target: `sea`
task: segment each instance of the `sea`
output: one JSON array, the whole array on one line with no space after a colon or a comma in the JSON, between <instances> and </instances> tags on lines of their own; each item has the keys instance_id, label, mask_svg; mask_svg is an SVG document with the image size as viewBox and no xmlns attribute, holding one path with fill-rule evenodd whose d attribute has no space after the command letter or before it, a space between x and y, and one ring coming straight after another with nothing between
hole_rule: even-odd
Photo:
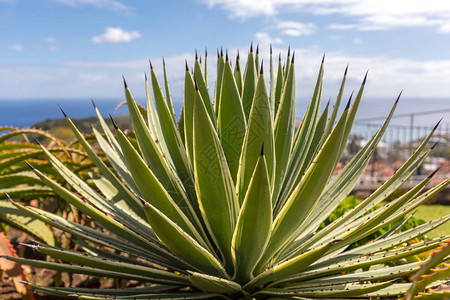
<instances>
[{"instance_id":1,"label":"sea","mask_svg":"<svg viewBox=\"0 0 450 300\"><path fill-rule=\"evenodd\" d=\"M84 118L96 115L90 99L13 99L15 100L0 99L0 126L11 126L19 128L29 127L38 122L48 119L62 118L63 116L59 106L61 106L70 118ZM442 118L440 129L448 133L450 132L450 99L440 98L402 98L399 103L393 119L391 123L392 127L403 128L410 130L413 128L417 135L422 135L420 131L426 132L431 128ZM363 100L360 105L356 119L355 126L355 130L366 130L360 128L370 127L374 129L382 123L396 99L379 99L369 98ZM103 116L123 114L127 114L127 110L126 106L117 107L122 100L114 99L97 99L95 102ZM307 107L308 99L300 99L297 101L296 118L301 119ZM174 102L174 108L178 117L181 110L181 101ZM409 136L406 132L404 136ZM341 106L345 106L344 102Z\"/></svg>"}]
</instances>

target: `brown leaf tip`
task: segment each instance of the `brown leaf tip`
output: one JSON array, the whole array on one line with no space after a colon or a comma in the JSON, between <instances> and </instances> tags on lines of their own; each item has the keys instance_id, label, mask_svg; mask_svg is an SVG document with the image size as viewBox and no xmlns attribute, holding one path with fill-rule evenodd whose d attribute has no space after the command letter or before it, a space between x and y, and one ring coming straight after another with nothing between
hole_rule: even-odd
<instances>
[{"instance_id":1,"label":"brown leaf tip","mask_svg":"<svg viewBox=\"0 0 450 300\"><path fill-rule=\"evenodd\" d=\"M111 114L109 114L109 116L115 129L118 130L119 129Z\"/></svg>"},{"instance_id":2,"label":"brown leaf tip","mask_svg":"<svg viewBox=\"0 0 450 300\"><path fill-rule=\"evenodd\" d=\"M128 87L127 83L124 77L124 75L122 75L124 86L125 89L129 88Z\"/></svg>"},{"instance_id":3,"label":"brown leaf tip","mask_svg":"<svg viewBox=\"0 0 450 300\"><path fill-rule=\"evenodd\" d=\"M60 105L58 104L59 109L60 109L63 114L66 119L67 117L67 115L66 114Z\"/></svg>"},{"instance_id":4,"label":"brown leaf tip","mask_svg":"<svg viewBox=\"0 0 450 300\"><path fill-rule=\"evenodd\" d=\"M362 85L365 85L367 79L368 71L367 69L365 76L363 80Z\"/></svg>"}]
</instances>

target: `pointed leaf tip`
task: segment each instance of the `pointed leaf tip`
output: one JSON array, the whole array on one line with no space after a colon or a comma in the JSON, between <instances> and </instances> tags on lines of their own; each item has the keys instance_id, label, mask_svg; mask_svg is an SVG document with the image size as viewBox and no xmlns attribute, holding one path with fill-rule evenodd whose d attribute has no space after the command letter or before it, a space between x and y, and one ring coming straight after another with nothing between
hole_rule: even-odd
<instances>
[{"instance_id":1,"label":"pointed leaf tip","mask_svg":"<svg viewBox=\"0 0 450 300\"><path fill-rule=\"evenodd\" d=\"M128 88L127 83L124 77L124 75L122 75L124 86L125 90L126 89Z\"/></svg>"},{"instance_id":2,"label":"pointed leaf tip","mask_svg":"<svg viewBox=\"0 0 450 300\"><path fill-rule=\"evenodd\" d=\"M199 90L197 82L195 75L194 74L194 78L192 79L194 79L195 89L197 92Z\"/></svg>"},{"instance_id":3,"label":"pointed leaf tip","mask_svg":"<svg viewBox=\"0 0 450 300\"><path fill-rule=\"evenodd\" d=\"M289 58L290 54L290 46L289 44L288 49L287 55Z\"/></svg>"},{"instance_id":4,"label":"pointed leaf tip","mask_svg":"<svg viewBox=\"0 0 450 300\"><path fill-rule=\"evenodd\" d=\"M237 60L240 60L240 53L238 48L237 53Z\"/></svg>"},{"instance_id":5,"label":"pointed leaf tip","mask_svg":"<svg viewBox=\"0 0 450 300\"><path fill-rule=\"evenodd\" d=\"M294 64L295 56L295 51L293 51L291 63Z\"/></svg>"},{"instance_id":6,"label":"pointed leaf tip","mask_svg":"<svg viewBox=\"0 0 450 300\"><path fill-rule=\"evenodd\" d=\"M321 63L323 64L324 62L325 57L325 53L324 52Z\"/></svg>"},{"instance_id":7,"label":"pointed leaf tip","mask_svg":"<svg viewBox=\"0 0 450 300\"><path fill-rule=\"evenodd\" d=\"M193 275L194 273L194 272L190 270L186 270L186 271L189 275Z\"/></svg>"},{"instance_id":8,"label":"pointed leaf tip","mask_svg":"<svg viewBox=\"0 0 450 300\"><path fill-rule=\"evenodd\" d=\"M145 81L148 81L147 75L145 71L144 74Z\"/></svg>"},{"instance_id":9,"label":"pointed leaf tip","mask_svg":"<svg viewBox=\"0 0 450 300\"><path fill-rule=\"evenodd\" d=\"M149 206L148 205L147 201L145 200L140 196L138 196L138 198L141 202L141 204L145 207Z\"/></svg>"},{"instance_id":10,"label":"pointed leaf tip","mask_svg":"<svg viewBox=\"0 0 450 300\"><path fill-rule=\"evenodd\" d=\"M34 166L33 166L28 162L25 160L24 163L25 161L25 165L26 163L28 167L30 167L31 170L34 170L35 169Z\"/></svg>"},{"instance_id":11,"label":"pointed leaf tip","mask_svg":"<svg viewBox=\"0 0 450 300\"><path fill-rule=\"evenodd\" d=\"M270 53L272 56L272 44L270 44Z\"/></svg>"},{"instance_id":12,"label":"pointed leaf tip","mask_svg":"<svg viewBox=\"0 0 450 300\"><path fill-rule=\"evenodd\" d=\"M7 192L3 192L7 199L11 201L12 201L11 197L10 196Z\"/></svg>"},{"instance_id":13,"label":"pointed leaf tip","mask_svg":"<svg viewBox=\"0 0 450 300\"><path fill-rule=\"evenodd\" d=\"M264 142L262 142L261 151L260 152L260 156L264 156Z\"/></svg>"},{"instance_id":14,"label":"pointed leaf tip","mask_svg":"<svg viewBox=\"0 0 450 300\"><path fill-rule=\"evenodd\" d=\"M438 142L437 142L429 149L434 149L438 144Z\"/></svg>"},{"instance_id":15,"label":"pointed leaf tip","mask_svg":"<svg viewBox=\"0 0 450 300\"><path fill-rule=\"evenodd\" d=\"M344 76L346 76L348 71L349 64L347 64L347 65L344 72Z\"/></svg>"},{"instance_id":16,"label":"pointed leaf tip","mask_svg":"<svg viewBox=\"0 0 450 300\"><path fill-rule=\"evenodd\" d=\"M165 60L163 55L162 59L163 67L165 67Z\"/></svg>"},{"instance_id":17,"label":"pointed leaf tip","mask_svg":"<svg viewBox=\"0 0 450 300\"><path fill-rule=\"evenodd\" d=\"M109 114L109 116L111 120L113 125L116 130L119 129L111 114Z\"/></svg>"},{"instance_id":18,"label":"pointed leaf tip","mask_svg":"<svg viewBox=\"0 0 450 300\"><path fill-rule=\"evenodd\" d=\"M431 174L427 177L431 179L439 170L440 168L439 166L435 171L431 173Z\"/></svg>"},{"instance_id":19,"label":"pointed leaf tip","mask_svg":"<svg viewBox=\"0 0 450 300\"><path fill-rule=\"evenodd\" d=\"M226 59L224 60L228 61L229 60L228 51L226 48Z\"/></svg>"},{"instance_id":20,"label":"pointed leaf tip","mask_svg":"<svg viewBox=\"0 0 450 300\"><path fill-rule=\"evenodd\" d=\"M66 119L67 117L67 115L66 114L60 105L58 104L59 109L60 109L63 114Z\"/></svg>"},{"instance_id":21,"label":"pointed leaf tip","mask_svg":"<svg viewBox=\"0 0 450 300\"><path fill-rule=\"evenodd\" d=\"M251 54L253 51L253 44L251 41L250 50Z\"/></svg>"},{"instance_id":22,"label":"pointed leaf tip","mask_svg":"<svg viewBox=\"0 0 450 300\"><path fill-rule=\"evenodd\" d=\"M186 59L185 58L186 71L189 72L189 67Z\"/></svg>"},{"instance_id":23,"label":"pointed leaf tip","mask_svg":"<svg viewBox=\"0 0 450 300\"><path fill-rule=\"evenodd\" d=\"M345 110L349 109L351 102L353 94L353 90L352 92L347 103Z\"/></svg>"},{"instance_id":24,"label":"pointed leaf tip","mask_svg":"<svg viewBox=\"0 0 450 300\"><path fill-rule=\"evenodd\" d=\"M403 91L403 89L399 94L396 100L395 104L397 104L399 101Z\"/></svg>"},{"instance_id":25,"label":"pointed leaf tip","mask_svg":"<svg viewBox=\"0 0 450 300\"><path fill-rule=\"evenodd\" d=\"M279 53L279 62L281 62L281 53Z\"/></svg>"},{"instance_id":26,"label":"pointed leaf tip","mask_svg":"<svg viewBox=\"0 0 450 300\"><path fill-rule=\"evenodd\" d=\"M153 70L153 68L151 60L149 58L149 61L150 69Z\"/></svg>"},{"instance_id":27,"label":"pointed leaf tip","mask_svg":"<svg viewBox=\"0 0 450 300\"><path fill-rule=\"evenodd\" d=\"M96 107L96 105L93 99L94 98L90 98L92 104L95 109Z\"/></svg>"},{"instance_id":28,"label":"pointed leaf tip","mask_svg":"<svg viewBox=\"0 0 450 300\"><path fill-rule=\"evenodd\" d=\"M28 282L26 281L19 280L16 282L22 283L20 284L28 285Z\"/></svg>"},{"instance_id":29,"label":"pointed leaf tip","mask_svg":"<svg viewBox=\"0 0 450 300\"><path fill-rule=\"evenodd\" d=\"M207 48L205 46L205 60L207 57Z\"/></svg>"},{"instance_id":30,"label":"pointed leaf tip","mask_svg":"<svg viewBox=\"0 0 450 300\"><path fill-rule=\"evenodd\" d=\"M263 60L261 60L260 73L262 76L263 74Z\"/></svg>"},{"instance_id":31,"label":"pointed leaf tip","mask_svg":"<svg viewBox=\"0 0 450 300\"><path fill-rule=\"evenodd\" d=\"M33 140L37 145L42 146L40 142L33 136L32 137Z\"/></svg>"},{"instance_id":32,"label":"pointed leaf tip","mask_svg":"<svg viewBox=\"0 0 450 300\"><path fill-rule=\"evenodd\" d=\"M259 53L259 44L257 44L256 51L257 56Z\"/></svg>"},{"instance_id":33,"label":"pointed leaf tip","mask_svg":"<svg viewBox=\"0 0 450 300\"><path fill-rule=\"evenodd\" d=\"M223 48L221 46L221 50L220 53L221 57L225 56L223 54Z\"/></svg>"},{"instance_id":34,"label":"pointed leaf tip","mask_svg":"<svg viewBox=\"0 0 450 300\"><path fill-rule=\"evenodd\" d=\"M363 80L362 85L365 85L367 79L368 71L367 69L365 76Z\"/></svg>"},{"instance_id":35,"label":"pointed leaf tip","mask_svg":"<svg viewBox=\"0 0 450 300\"><path fill-rule=\"evenodd\" d=\"M436 130L440 124L443 119L442 117L438 122L433 129L434 130Z\"/></svg>"}]
</instances>

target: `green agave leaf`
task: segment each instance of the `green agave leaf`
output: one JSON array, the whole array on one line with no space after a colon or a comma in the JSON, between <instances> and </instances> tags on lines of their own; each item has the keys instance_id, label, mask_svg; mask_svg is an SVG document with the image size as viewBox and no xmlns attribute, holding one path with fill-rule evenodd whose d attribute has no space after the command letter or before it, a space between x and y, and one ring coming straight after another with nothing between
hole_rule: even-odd
<instances>
[{"instance_id":1,"label":"green agave leaf","mask_svg":"<svg viewBox=\"0 0 450 300\"><path fill-rule=\"evenodd\" d=\"M263 257L259 263L257 270L261 270L274 254L288 242L295 238L295 235L301 227L309 213L316 204L321 193L332 173L335 167L335 157L342 141L343 131L347 117L348 109L345 109L339 121L311 166L305 174L302 179L289 198L281 211L274 221L273 229L269 244Z\"/></svg>"},{"instance_id":2,"label":"green agave leaf","mask_svg":"<svg viewBox=\"0 0 450 300\"><path fill-rule=\"evenodd\" d=\"M391 249L393 249L403 243L405 243L418 237L438 227L446 222L450 219L450 215L421 225L404 232L399 233L387 238L372 242L367 244L347 251L340 254L321 258L320 262L313 265L307 269L319 269L329 265L337 264L348 259L355 259L363 257L369 257L375 254Z\"/></svg>"},{"instance_id":3,"label":"green agave leaf","mask_svg":"<svg viewBox=\"0 0 450 300\"><path fill-rule=\"evenodd\" d=\"M253 100L255 92L257 81L258 75L256 67L255 58L254 58L252 46L251 45L249 56L248 54L247 62L245 70L244 78L244 82L242 94L242 104L243 108L246 118L248 118Z\"/></svg>"},{"instance_id":4,"label":"green agave leaf","mask_svg":"<svg viewBox=\"0 0 450 300\"><path fill-rule=\"evenodd\" d=\"M55 237L52 231L45 223L29 214L15 207L11 202L5 201L0 201L0 220L20 229L26 232L39 240L43 241L50 245L55 245Z\"/></svg>"},{"instance_id":5,"label":"green agave leaf","mask_svg":"<svg viewBox=\"0 0 450 300\"><path fill-rule=\"evenodd\" d=\"M163 65L163 72L164 80L165 94L167 103L167 107L168 107L170 112L173 117L174 122L176 123L176 116L175 114L171 96L170 91L167 75L165 62L164 58L162 59Z\"/></svg>"},{"instance_id":6,"label":"green agave leaf","mask_svg":"<svg viewBox=\"0 0 450 300\"><path fill-rule=\"evenodd\" d=\"M240 62L240 58L239 51L238 51L236 59L236 62L234 72L234 76L237 87L238 87L239 95L242 96L244 82L243 84L242 71L242 70Z\"/></svg>"},{"instance_id":7,"label":"green agave leaf","mask_svg":"<svg viewBox=\"0 0 450 300\"><path fill-rule=\"evenodd\" d=\"M88 184L78 177L54 156L44 147L41 147L43 152L45 153L49 160L64 180L68 183L82 196L91 204L101 211L106 214L112 214L113 210L111 203L106 201L104 198L88 185Z\"/></svg>"},{"instance_id":8,"label":"green agave leaf","mask_svg":"<svg viewBox=\"0 0 450 300\"><path fill-rule=\"evenodd\" d=\"M284 87L278 111L275 119L274 128L275 150L276 159L275 178L272 198L273 198L275 202L281 189L282 185L287 169L292 147L294 130L295 128L295 76L294 67L292 67L287 76L286 84Z\"/></svg>"},{"instance_id":9,"label":"green agave leaf","mask_svg":"<svg viewBox=\"0 0 450 300\"><path fill-rule=\"evenodd\" d=\"M145 201L144 205L148 220L158 237L174 254L188 262L193 267L201 271L219 276L223 276L226 274L219 261L196 241L180 228L180 227L161 212L150 204Z\"/></svg>"},{"instance_id":10,"label":"green agave leaf","mask_svg":"<svg viewBox=\"0 0 450 300\"><path fill-rule=\"evenodd\" d=\"M26 284L33 290L39 292L43 292L50 295L59 296L67 296L76 294L82 296L80 295L115 296L126 296L143 294L152 293L162 292L175 288L171 285L155 285L150 287L136 288L114 289L104 289L82 288L75 288L53 287L46 287L30 283Z\"/></svg>"},{"instance_id":11,"label":"green agave leaf","mask_svg":"<svg viewBox=\"0 0 450 300\"><path fill-rule=\"evenodd\" d=\"M270 106L271 116L274 116L275 112L275 88L276 84L275 79L275 74L273 60L272 49L272 45L270 45L270 68L269 89L269 100Z\"/></svg>"},{"instance_id":12,"label":"green agave leaf","mask_svg":"<svg viewBox=\"0 0 450 300\"><path fill-rule=\"evenodd\" d=\"M394 282L381 282L383 283L363 284L350 284L339 286L333 286L328 289L316 288L296 290L290 290L271 288L267 288L259 291L254 295L282 295L286 296L293 295L303 297L316 297L320 298L331 297L336 297L348 299L352 297L365 295L368 293L372 293L387 287L391 286Z\"/></svg>"},{"instance_id":13,"label":"green agave leaf","mask_svg":"<svg viewBox=\"0 0 450 300\"><path fill-rule=\"evenodd\" d=\"M143 157L146 163L161 183L170 193L172 197L182 204L181 206L185 208L185 212L190 205L189 201L184 193L181 183L177 179L174 172L170 168L162 153L158 149L157 145L144 121L136 103L133 98L129 89L125 83L125 92L131 120L136 133L137 140ZM164 101L162 98L160 101Z\"/></svg>"},{"instance_id":14,"label":"green agave leaf","mask_svg":"<svg viewBox=\"0 0 450 300\"><path fill-rule=\"evenodd\" d=\"M196 93L195 88L195 84L186 61L186 68L184 86L184 104L183 108L184 122L184 130L185 144L187 156L192 166L193 164L193 120L194 102L194 98Z\"/></svg>"},{"instance_id":15,"label":"green agave leaf","mask_svg":"<svg viewBox=\"0 0 450 300\"><path fill-rule=\"evenodd\" d=\"M72 122L67 116L63 111L63 113L70 127L77 138L78 141L86 152L92 161L98 168L102 175L110 181L119 191L122 197L120 197L118 204L122 206L126 210L133 210L134 214L140 215L142 217L142 210L137 198L116 176L96 153L85 138Z\"/></svg>"},{"instance_id":16,"label":"green agave leaf","mask_svg":"<svg viewBox=\"0 0 450 300\"><path fill-rule=\"evenodd\" d=\"M284 76L283 69L281 63L281 53L279 56L277 72L275 89L274 108L274 112L273 117L275 120L275 116L276 117L281 99L283 84Z\"/></svg>"},{"instance_id":17,"label":"green agave leaf","mask_svg":"<svg viewBox=\"0 0 450 300\"><path fill-rule=\"evenodd\" d=\"M175 199L179 202L175 202L153 173L148 167L129 141L120 129L116 129L117 137L125 157L126 162L136 184L140 190L143 198L154 206L199 242L204 245L203 240L189 219L199 222L194 212L187 199L181 202L179 198Z\"/></svg>"},{"instance_id":18,"label":"green agave leaf","mask_svg":"<svg viewBox=\"0 0 450 300\"><path fill-rule=\"evenodd\" d=\"M32 207L25 207L13 202L14 206L26 212L48 224L81 239L91 241L99 245L105 246L116 250L120 252L125 252L130 254L153 262L159 265L172 269L186 270L187 265L171 253L161 245L150 243L145 247L140 246L127 240L119 239L107 234L83 225L67 220L63 218L39 209Z\"/></svg>"},{"instance_id":19,"label":"green agave leaf","mask_svg":"<svg viewBox=\"0 0 450 300\"><path fill-rule=\"evenodd\" d=\"M214 95L214 110L216 117L218 116L220 104L221 85L222 83L223 70L225 63L225 59L224 61L223 52L221 56L218 51L217 68L217 77Z\"/></svg>"},{"instance_id":20,"label":"green agave leaf","mask_svg":"<svg viewBox=\"0 0 450 300\"><path fill-rule=\"evenodd\" d=\"M328 251L329 251L331 247L341 240L336 240L309 251L294 258L281 264L275 266L258 275L250 282L244 287L246 290L255 291L256 289L273 280L275 280L298 273L316 261Z\"/></svg>"},{"instance_id":21,"label":"green agave leaf","mask_svg":"<svg viewBox=\"0 0 450 300\"><path fill-rule=\"evenodd\" d=\"M272 203L270 197L271 193L269 176L264 154L262 151L257 163L247 193L243 202L232 241L233 256L235 259L237 268L235 282L245 283L252 279L252 273L255 266L262 254L268 241L272 226Z\"/></svg>"},{"instance_id":22,"label":"green agave leaf","mask_svg":"<svg viewBox=\"0 0 450 300\"><path fill-rule=\"evenodd\" d=\"M198 59L195 60L194 71L194 77L199 91L202 97L203 102L210 118L213 124L216 125L216 121L211 100L207 86L205 78L202 72L200 63L199 63Z\"/></svg>"},{"instance_id":23,"label":"green agave leaf","mask_svg":"<svg viewBox=\"0 0 450 300\"><path fill-rule=\"evenodd\" d=\"M223 297L223 295L213 293L199 292L166 292L162 293L152 293L136 295L106 298L102 297L96 297L82 296L78 299L94 300L99 299L113 299L117 300L134 299L132 300L139 299L155 299L176 300L183 299L187 300L202 299L213 299L219 297Z\"/></svg>"},{"instance_id":24,"label":"green agave leaf","mask_svg":"<svg viewBox=\"0 0 450 300\"><path fill-rule=\"evenodd\" d=\"M166 281L169 283L173 283L182 285L188 283L187 277L152 267L148 265L146 266L124 262L110 260L94 257L85 253L51 247L41 246L31 246L32 248L52 257L75 264L88 267L96 268L100 270L116 271L120 270L121 273L131 274L153 278L158 282L158 280Z\"/></svg>"},{"instance_id":25,"label":"green agave leaf","mask_svg":"<svg viewBox=\"0 0 450 300\"><path fill-rule=\"evenodd\" d=\"M349 273L350 274L341 274L301 282L289 283L288 279L285 279L286 284L280 285L280 288L299 289L314 287L321 287L325 289L330 286L359 282L372 281L381 281L392 280L396 278L404 278L417 271L420 267L421 262L415 262L402 265L390 267L391 266L385 266L382 268L372 270ZM276 282L269 286L278 286Z\"/></svg>"},{"instance_id":26,"label":"green agave leaf","mask_svg":"<svg viewBox=\"0 0 450 300\"><path fill-rule=\"evenodd\" d=\"M202 102L198 90L195 97L194 110L194 164L196 188L201 212L209 232L214 241L219 248L224 260L227 271L232 273L231 241L237 219L237 213L239 209L238 202L234 189L233 181L220 142L213 125Z\"/></svg>"},{"instance_id":27,"label":"green agave leaf","mask_svg":"<svg viewBox=\"0 0 450 300\"><path fill-rule=\"evenodd\" d=\"M260 72L261 67L262 69L262 65L260 66L259 60L260 62L259 53L259 44L257 44L255 55L255 62L256 74L259 74Z\"/></svg>"},{"instance_id":28,"label":"green agave leaf","mask_svg":"<svg viewBox=\"0 0 450 300\"><path fill-rule=\"evenodd\" d=\"M114 219L106 215L101 211L91 206L83 201L79 198L73 193L66 189L60 186L60 185L41 173L40 171L33 169L33 170L41 179L43 183L52 188L54 192L71 204L78 208L79 210L88 215L93 219L100 225L109 231L113 233L118 234L132 242L143 247L149 247L153 248L156 246L148 240L148 237L144 237L138 234L126 227L121 223Z\"/></svg>"},{"instance_id":29,"label":"green agave leaf","mask_svg":"<svg viewBox=\"0 0 450 300\"><path fill-rule=\"evenodd\" d=\"M369 141L354 157L326 186L319 200L318 204L305 223L309 224L302 235L298 236L298 242L309 233L316 230L326 217L328 217L329 211L333 211L351 191L356 184L360 176L369 162L372 154L386 129L391 119L397 105L397 101L396 101L384 123L373 137Z\"/></svg>"},{"instance_id":30,"label":"green agave leaf","mask_svg":"<svg viewBox=\"0 0 450 300\"><path fill-rule=\"evenodd\" d=\"M338 274L344 272L368 267L379 264L385 264L390 262L397 261L400 259L425 252L434 249L439 246L441 241L445 240L445 236L444 238L438 238L430 241L426 241L401 248L396 248L382 252L378 252L375 254L364 256L358 256L350 258L334 264L328 264L321 268L313 269L313 265L306 269L300 274L290 280L302 280L313 279L329 275Z\"/></svg>"},{"instance_id":31,"label":"green agave leaf","mask_svg":"<svg viewBox=\"0 0 450 300\"><path fill-rule=\"evenodd\" d=\"M344 76L343 76L339 90L336 101L327 124L327 126L324 133L324 137L328 136L328 135L331 131L335 122L341 102L344 90L347 75L348 69L348 64L344 72Z\"/></svg>"},{"instance_id":32,"label":"green agave leaf","mask_svg":"<svg viewBox=\"0 0 450 300\"><path fill-rule=\"evenodd\" d=\"M316 242L327 239L324 237L334 236L334 230L335 230L345 224L349 221L358 217L368 210L374 207L404 183L420 165L423 160L417 160L417 158L421 153L429 139L434 131L434 129L416 150L413 154L394 175L366 199L353 209L340 218L335 221L319 232L315 236L304 243L301 246L297 251L302 251Z\"/></svg>"},{"instance_id":33,"label":"green agave leaf","mask_svg":"<svg viewBox=\"0 0 450 300\"><path fill-rule=\"evenodd\" d=\"M247 130L244 140L240 161L240 165L236 187L240 203L241 205L244 198L252 175L256 165L261 147L264 143L264 149L267 166L267 170L271 187L274 180L275 153L274 148L274 140L272 118L270 111L270 106L263 73L259 77L254 100L250 114Z\"/></svg>"},{"instance_id":34,"label":"green agave leaf","mask_svg":"<svg viewBox=\"0 0 450 300\"><path fill-rule=\"evenodd\" d=\"M26 265L53 270L78 274L82 274L95 276L117 278L142 281L147 282L151 282L167 284L179 284L179 282L175 282L170 279L162 279L135 274L131 274L123 272L122 273L120 269L116 269L115 271L104 270L99 268L93 267L81 266L69 264L52 262L43 261L41 260L27 259L16 257L7 256L3 258L20 263Z\"/></svg>"},{"instance_id":35,"label":"green agave leaf","mask_svg":"<svg viewBox=\"0 0 450 300\"><path fill-rule=\"evenodd\" d=\"M164 138L167 144L167 147L175 167L180 178L187 191L193 190L193 177L192 170L186 156L186 152L177 128L177 125L171 116L160 87L155 73L152 67L151 72L151 77L156 106L160 124Z\"/></svg>"},{"instance_id":36,"label":"green agave leaf","mask_svg":"<svg viewBox=\"0 0 450 300\"><path fill-rule=\"evenodd\" d=\"M209 275L199 273L195 272L189 272L189 280L193 285L201 290L208 292L211 292L225 294L234 294L241 291L241 286L235 282L225 279Z\"/></svg>"},{"instance_id":37,"label":"green agave leaf","mask_svg":"<svg viewBox=\"0 0 450 300\"><path fill-rule=\"evenodd\" d=\"M147 121L148 129L154 141L157 146L163 157L169 166L173 166L173 162L170 154L167 147L167 144L162 131L161 126L154 102L152 98L147 76L145 72L145 85L147 104Z\"/></svg>"},{"instance_id":38,"label":"green agave leaf","mask_svg":"<svg viewBox=\"0 0 450 300\"><path fill-rule=\"evenodd\" d=\"M220 97L220 106L219 108L217 130L219 137L233 181L236 182L239 165L239 160L241 153L242 145L247 125L246 122L246 117L244 113L238 89L234 77L230 62L229 63L228 56L224 66L222 81L222 87Z\"/></svg>"},{"instance_id":39,"label":"green agave leaf","mask_svg":"<svg viewBox=\"0 0 450 300\"><path fill-rule=\"evenodd\" d=\"M129 188L135 193L133 194L140 195L139 189L137 187L130 173L125 164L125 159L118 143L114 137L112 137L119 148L120 152L115 150L97 130L93 127L93 133L96 138L98 143L106 157L118 174ZM118 192L117 188L114 189L119 193Z\"/></svg>"},{"instance_id":40,"label":"green agave leaf","mask_svg":"<svg viewBox=\"0 0 450 300\"><path fill-rule=\"evenodd\" d=\"M322 61L319 71L314 92L309 106L302 120L301 125L294 138L294 143L290 160L288 160L288 167L285 179L282 188L280 200L277 203L276 213L278 213L283 205L284 205L287 197L295 186L296 186L301 179L301 175L308 165L303 165L309 151L313 146L311 147L313 139L315 133L321 98L323 71L324 62ZM295 98L295 93L293 97ZM295 103L293 109L295 108Z\"/></svg>"},{"instance_id":41,"label":"green agave leaf","mask_svg":"<svg viewBox=\"0 0 450 300\"><path fill-rule=\"evenodd\" d=\"M6 175L0 176L0 186L5 187L11 187L13 186L26 184L29 185L40 184L40 180L36 177L31 175L32 174L22 174L18 175L14 174L8 174L10 175Z\"/></svg>"},{"instance_id":42,"label":"green agave leaf","mask_svg":"<svg viewBox=\"0 0 450 300\"><path fill-rule=\"evenodd\" d=\"M48 196L50 197L55 196L54 192L51 188L44 186L25 186L23 187L4 188L0 189L0 200L4 200L8 198L5 195L6 192L11 198L16 199L35 199L38 197L44 197Z\"/></svg>"}]
</instances>

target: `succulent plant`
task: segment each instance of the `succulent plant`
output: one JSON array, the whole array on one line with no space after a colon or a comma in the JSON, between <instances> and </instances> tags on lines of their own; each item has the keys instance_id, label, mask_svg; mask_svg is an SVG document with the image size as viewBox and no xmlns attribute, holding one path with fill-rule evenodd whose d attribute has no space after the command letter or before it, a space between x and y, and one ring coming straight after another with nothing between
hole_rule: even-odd
<instances>
[{"instance_id":1,"label":"succulent plant","mask_svg":"<svg viewBox=\"0 0 450 300\"><path fill-rule=\"evenodd\" d=\"M146 76L147 109L137 104L125 82L125 95L136 138L128 138L117 126L111 131L96 108L103 131L92 130L108 162L103 161L66 115L67 120L85 151L96 166L90 173L91 181L83 181L51 153L43 148L50 162L72 188L65 188L31 165L32 169L43 183L94 221L92 226L70 221L40 209L13 203L20 210L72 235L81 252L39 243L28 246L55 259L49 262L12 257L6 258L28 265L72 273L136 280L145 284L139 288L107 289L59 288L28 284L35 291L56 295L92 299L203 299L207 298L246 299L313 299L386 298L404 294L411 284L404 280L420 269L420 262L409 263L407 258L437 248L448 236L413 244L409 241L448 221L447 216L399 233L392 229L376 240L352 249L348 246L409 214L449 184L449 178L425 191L432 174L403 195L383 206L378 206L411 176L433 149L426 146L434 129L412 155L394 175L358 205L320 230L320 225L353 189L387 127L396 106L396 102L380 129L340 172L333 174L348 139L365 86L367 74L352 104L350 99L338 118L347 72L346 68L334 108L320 109L324 61L322 60L311 100L299 128L295 129L295 77L294 54L288 53L284 68L280 59L276 70L270 53L270 86L267 90L263 62L259 63L259 53L250 48L245 70L241 69L239 55L233 70L228 54L218 53L216 87L211 98L207 80L207 54L202 65L197 56L192 70L186 65L183 111L177 123L164 67L165 98L152 66L150 72L153 96Z\"/></svg>"}]
</instances>

